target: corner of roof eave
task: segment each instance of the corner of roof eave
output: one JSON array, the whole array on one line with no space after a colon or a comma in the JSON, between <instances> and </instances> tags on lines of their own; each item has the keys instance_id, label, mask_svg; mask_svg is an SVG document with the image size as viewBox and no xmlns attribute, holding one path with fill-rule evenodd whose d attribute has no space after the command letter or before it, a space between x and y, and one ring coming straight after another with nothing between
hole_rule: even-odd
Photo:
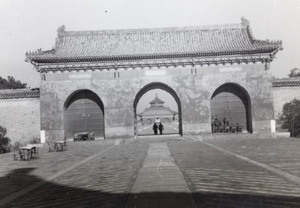
<instances>
[{"instance_id":1,"label":"corner of roof eave","mask_svg":"<svg viewBox=\"0 0 300 208\"><path fill-rule=\"evenodd\" d=\"M275 41L271 41L271 42L274 46L275 48L273 52L273 55L276 56L274 55L278 53L276 52L283 50L282 41L281 40L277 40Z\"/></svg>"},{"instance_id":2,"label":"corner of roof eave","mask_svg":"<svg viewBox=\"0 0 300 208\"><path fill-rule=\"evenodd\" d=\"M267 42L269 42L269 43L273 45L276 49L277 51L282 50L283 50L282 41L283 40L272 40Z\"/></svg>"},{"instance_id":3,"label":"corner of roof eave","mask_svg":"<svg viewBox=\"0 0 300 208\"><path fill-rule=\"evenodd\" d=\"M26 54L25 62L27 62L31 63L38 72L39 72L39 63L33 60L32 61L32 57L30 57L27 55Z\"/></svg>"}]
</instances>

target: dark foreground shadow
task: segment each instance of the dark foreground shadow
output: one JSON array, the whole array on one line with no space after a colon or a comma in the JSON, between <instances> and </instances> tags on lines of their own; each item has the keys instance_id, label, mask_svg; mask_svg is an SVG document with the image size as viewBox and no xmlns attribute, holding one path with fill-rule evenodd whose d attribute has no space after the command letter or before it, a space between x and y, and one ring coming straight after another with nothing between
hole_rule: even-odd
<instances>
[{"instance_id":1,"label":"dark foreground shadow","mask_svg":"<svg viewBox=\"0 0 300 208\"><path fill-rule=\"evenodd\" d=\"M28 207L32 208L37 207L84 207L90 208L103 207L160 207L164 208L183 207L202 207L227 208L231 207L242 208L266 208L285 207L287 208L294 207L300 208L300 198L296 197L278 196L272 196L217 193L205 193L207 192L189 194L183 193L159 192L154 192L134 194L124 193L109 193L93 190L92 183L89 189L76 188L60 185L53 182L48 182L29 174L34 168L23 168L12 171L10 174L0 178L0 185L1 189L0 196L0 207L20 207L24 208ZM4 204L3 203L4 200L9 198L25 188L38 183L42 183L44 185Z\"/></svg>"}]
</instances>

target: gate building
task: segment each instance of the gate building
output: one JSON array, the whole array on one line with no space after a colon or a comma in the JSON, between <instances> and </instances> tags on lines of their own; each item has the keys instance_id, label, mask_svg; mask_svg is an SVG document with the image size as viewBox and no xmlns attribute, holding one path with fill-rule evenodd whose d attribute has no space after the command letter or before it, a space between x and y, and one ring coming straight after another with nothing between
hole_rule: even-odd
<instances>
[{"instance_id":1,"label":"gate building","mask_svg":"<svg viewBox=\"0 0 300 208\"><path fill-rule=\"evenodd\" d=\"M270 132L274 121L274 110L272 92L272 76L270 72L270 64L273 60L276 53L283 48L281 41L256 40L252 34L249 22L243 17L241 23L237 24L174 28L89 31L66 31L64 26L60 27L53 49L45 51L40 49L36 51L26 53L26 61L32 63L41 76L40 95L40 104L41 130L46 139L66 138L79 131L94 132L96 136L106 138L123 137L135 137L138 117L136 110L137 105L141 97L150 90L161 89L173 96L178 108L179 134L227 132L246 132L250 133L265 132Z\"/></svg>"}]
</instances>

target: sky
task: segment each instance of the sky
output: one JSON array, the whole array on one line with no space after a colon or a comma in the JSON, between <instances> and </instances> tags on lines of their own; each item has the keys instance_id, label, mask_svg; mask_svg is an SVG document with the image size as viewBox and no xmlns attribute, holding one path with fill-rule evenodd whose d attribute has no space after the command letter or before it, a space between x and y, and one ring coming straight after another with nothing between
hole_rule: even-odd
<instances>
[{"instance_id":1,"label":"sky","mask_svg":"<svg viewBox=\"0 0 300 208\"><path fill-rule=\"evenodd\" d=\"M300 67L300 0L0 0L0 77L12 76L22 82L27 83L29 87L34 88L39 86L40 78L39 74L30 63L25 62L25 52L39 49L50 50L54 46L58 27L65 25L67 31L122 29L148 28L194 26L227 24L236 24L241 22L241 16L249 20L254 38L261 40L283 40L283 50L278 52L276 59L272 62L270 70L275 77L280 78L287 77L291 69Z\"/></svg>"}]
</instances>

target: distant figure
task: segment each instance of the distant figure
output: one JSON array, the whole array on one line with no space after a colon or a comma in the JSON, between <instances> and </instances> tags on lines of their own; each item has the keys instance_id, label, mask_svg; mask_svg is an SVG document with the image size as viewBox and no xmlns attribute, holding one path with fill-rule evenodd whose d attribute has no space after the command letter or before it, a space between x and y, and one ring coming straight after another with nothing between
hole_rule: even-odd
<instances>
[{"instance_id":1,"label":"distant figure","mask_svg":"<svg viewBox=\"0 0 300 208\"><path fill-rule=\"evenodd\" d=\"M158 128L160 132L161 136L162 134L162 133L164 129L163 125L161 124L163 123L160 123Z\"/></svg>"},{"instance_id":2,"label":"distant figure","mask_svg":"<svg viewBox=\"0 0 300 208\"><path fill-rule=\"evenodd\" d=\"M155 123L159 123L160 122L160 118L158 116L155 120Z\"/></svg>"},{"instance_id":3,"label":"distant figure","mask_svg":"<svg viewBox=\"0 0 300 208\"><path fill-rule=\"evenodd\" d=\"M153 126L154 134L157 135L158 126L157 126L155 122Z\"/></svg>"}]
</instances>

